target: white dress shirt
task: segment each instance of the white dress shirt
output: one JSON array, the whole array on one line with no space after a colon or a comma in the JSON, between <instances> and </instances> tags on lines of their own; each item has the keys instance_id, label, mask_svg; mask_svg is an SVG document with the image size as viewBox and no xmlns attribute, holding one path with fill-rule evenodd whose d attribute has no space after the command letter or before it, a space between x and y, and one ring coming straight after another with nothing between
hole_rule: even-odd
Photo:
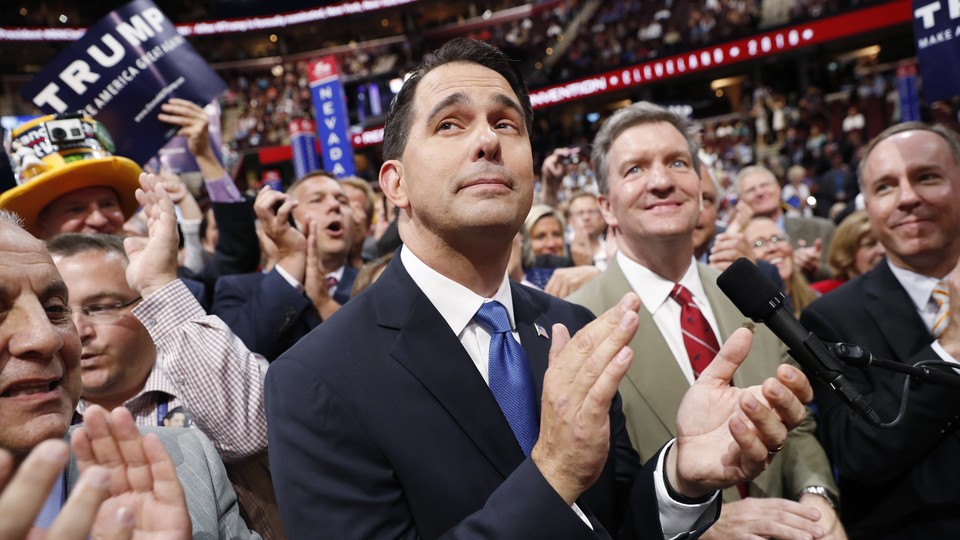
<instances>
[{"instance_id":1,"label":"white dress shirt","mask_svg":"<svg viewBox=\"0 0 960 540\"><path fill-rule=\"evenodd\" d=\"M275 267L279 275L284 278L284 280L299 292L304 292L304 285L302 284L281 266L278 263ZM325 275L325 278L335 277L338 284L328 287L328 293L330 297L333 297L344 273L345 264L336 270Z\"/></svg>"},{"instance_id":2,"label":"white dress shirt","mask_svg":"<svg viewBox=\"0 0 960 540\"><path fill-rule=\"evenodd\" d=\"M694 380L694 374L684 342L680 323L681 305L669 296L674 287L674 282L665 279L628 257L622 252L617 252L617 260L631 288L636 292L644 306L651 314L660 332L663 336L688 382L692 384ZM718 324L706 296L695 259L691 257L690 265L679 283L689 290L694 301L709 323L718 343L722 344L724 340L717 334Z\"/></svg>"},{"instance_id":3,"label":"white dress shirt","mask_svg":"<svg viewBox=\"0 0 960 540\"><path fill-rule=\"evenodd\" d=\"M896 266L887 259L886 261L891 271L910 297L918 313L928 330L932 329L936 319L938 307L932 299L932 293L934 288L942 278L936 278L916 273ZM931 345L935 353L944 361L958 363L958 360L945 351L939 341L935 340Z\"/></svg>"},{"instance_id":4,"label":"white dress shirt","mask_svg":"<svg viewBox=\"0 0 960 540\"><path fill-rule=\"evenodd\" d=\"M510 282L505 272L500 286L492 298L485 298L434 270L416 256L407 246L402 246L400 254L401 261L411 278L435 307L456 335L484 379L489 384L488 367L491 336L482 326L473 321L473 317L485 301L499 301L506 309L513 336L520 343L520 337L516 329ZM666 540L689 531L697 520L716 502L717 493L706 503L695 505L682 504L670 498L663 480L665 450L660 456L655 475L655 485L659 504L661 525ZM593 526L575 503L572 508L588 526Z\"/></svg>"}]
</instances>

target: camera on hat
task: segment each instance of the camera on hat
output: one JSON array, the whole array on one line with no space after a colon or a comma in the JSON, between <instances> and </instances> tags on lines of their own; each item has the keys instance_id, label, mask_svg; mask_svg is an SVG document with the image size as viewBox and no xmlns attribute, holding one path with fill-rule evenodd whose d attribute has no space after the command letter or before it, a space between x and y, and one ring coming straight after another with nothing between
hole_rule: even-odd
<instances>
[{"instance_id":1,"label":"camera on hat","mask_svg":"<svg viewBox=\"0 0 960 540\"><path fill-rule=\"evenodd\" d=\"M81 120L77 118L61 119L48 121L45 123L50 143L59 144L81 142L86 138Z\"/></svg>"}]
</instances>

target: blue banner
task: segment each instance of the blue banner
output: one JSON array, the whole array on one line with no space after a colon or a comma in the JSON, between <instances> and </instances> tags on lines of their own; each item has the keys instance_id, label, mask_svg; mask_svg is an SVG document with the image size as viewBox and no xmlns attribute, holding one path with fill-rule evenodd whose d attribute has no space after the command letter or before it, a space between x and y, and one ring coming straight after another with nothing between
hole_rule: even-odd
<instances>
[{"instance_id":1,"label":"blue banner","mask_svg":"<svg viewBox=\"0 0 960 540\"><path fill-rule=\"evenodd\" d=\"M339 177L355 175L353 151L349 134L349 121L344 94L335 57L328 55L310 63L309 70L309 80L320 142L324 169Z\"/></svg>"},{"instance_id":2,"label":"blue banner","mask_svg":"<svg viewBox=\"0 0 960 540\"><path fill-rule=\"evenodd\" d=\"M289 127L293 162L295 175L295 179L300 179L310 172L320 168L317 152L317 138L313 122L308 119L298 119L290 122Z\"/></svg>"},{"instance_id":3,"label":"blue banner","mask_svg":"<svg viewBox=\"0 0 960 540\"><path fill-rule=\"evenodd\" d=\"M912 64L897 67L896 74L896 82L900 104L900 122L917 121L921 120L920 115L919 100L917 86L917 71L916 66Z\"/></svg>"},{"instance_id":4,"label":"blue banner","mask_svg":"<svg viewBox=\"0 0 960 540\"><path fill-rule=\"evenodd\" d=\"M223 81L186 41L173 24L150 0L135 0L111 13L89 28L82 38L64 50L22 90L21 96L47 113L56 113L83 110L85 114L98 120L108 129L117 146L116 153L142 164L147 162L180 128L159 122L160 105L174 96L205 105L227 89Z\"/></svg>"},{"instance_id":5,"label":"blue banner","mask_svg":"<svg viewBox=\"0 0 960 540\"><path fill-rule=\"evenodd\" d=\"M957 28L960 11L956 5L956 0L913 0L914 29L917 54L925 99L929 102L944 100L960 94L960 33Z\"/></svg>"}]
</instances>

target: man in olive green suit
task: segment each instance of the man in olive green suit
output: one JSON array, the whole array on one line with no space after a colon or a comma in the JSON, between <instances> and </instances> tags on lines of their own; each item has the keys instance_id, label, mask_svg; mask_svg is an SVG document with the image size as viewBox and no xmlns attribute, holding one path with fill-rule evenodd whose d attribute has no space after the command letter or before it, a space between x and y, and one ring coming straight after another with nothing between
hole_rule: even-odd
<instances>
[{"instance_id":1,"label":"man in olive green suit","mask_svg":"<svg viewBox=\"0 0 960 540\"><path fill-rule=\"evenodd\" d=\"M738 327L752 325L716 286L717 271L695 263L692 233L701 212L700 164L685 120L662 108L644 101L625 108L608 119L594 140L593 163L599 183L601 209L608 224L618 227L619 251L606 270L568 299L599 313L615 304L629 290L641 296L640 327L632 342L634 361L619 387L631 441L644 460L655 454L660 442L676 436L676 416L681 398L696 376L689 360L680 321L681 305L671 296L678 284L686 288L721 344ZM702 538L730 538L750 535L783 538L801 537L805 533L817 538L847 538L834 509L837 491L825 453L814 436L815 422L811 416L788 436L787 442L767 470L744 488L748 496L742 500L737 488L727 489L720 519ZM775 372L780 362L790 361L785 348L765 326L757 326L750 354L732 381L738 388L756 384Z\"/></svg>"}]
</instances>

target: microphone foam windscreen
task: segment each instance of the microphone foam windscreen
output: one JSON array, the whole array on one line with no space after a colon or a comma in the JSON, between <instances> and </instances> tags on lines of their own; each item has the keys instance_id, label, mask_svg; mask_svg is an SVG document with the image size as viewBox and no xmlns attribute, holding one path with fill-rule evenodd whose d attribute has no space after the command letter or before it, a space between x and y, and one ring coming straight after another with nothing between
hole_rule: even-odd
<instances>
[{"instance_id":1,"label":"microphone foam windscreen","mask_svg":"<svg viewBox=\"0 0 960 540\"><path fill-rule=\"evenodd\" d=\"M746 258L742 257L732 263L717 279L718 286L724 293L744 315L756 321L763 321L775 311L782 302L782 294L778 287L761 273L757 267Z\"/></svg>"}]
</instances>

